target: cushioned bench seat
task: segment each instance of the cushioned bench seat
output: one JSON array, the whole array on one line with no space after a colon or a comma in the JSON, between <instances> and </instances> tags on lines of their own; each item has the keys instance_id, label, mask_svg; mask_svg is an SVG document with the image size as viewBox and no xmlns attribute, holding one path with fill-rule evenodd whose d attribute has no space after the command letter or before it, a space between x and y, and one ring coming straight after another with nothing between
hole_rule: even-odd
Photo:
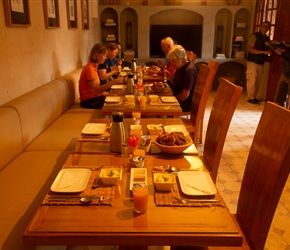
<instances>
[{"instance_id":1,"label":"cushioned bench seat","mask_svg":"<svg viewBox=\"0 0 290 250\"><path fill-rule=\"evenodd\" d=\"M35 249L36 248L23 246L22 241L22 235L62 166L76 143L82 128L93 118L100 117L100 110L86 109L81 108L79 104L78 81L81 70L81 68L60 78L46 84L1 106L0 107L0 190L1 208L0 219L1 223L0 244L0 250L7 250Z\"/></svg>"}]
</instances>

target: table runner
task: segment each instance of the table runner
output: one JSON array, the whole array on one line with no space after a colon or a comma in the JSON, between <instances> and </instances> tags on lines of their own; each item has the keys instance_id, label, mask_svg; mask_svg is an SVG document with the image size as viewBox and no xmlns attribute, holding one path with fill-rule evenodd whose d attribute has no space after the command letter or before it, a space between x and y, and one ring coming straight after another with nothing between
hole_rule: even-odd
<instances>
[{"instance_id":1,"label":"table runner","mask_svg":"<svg viewBox=\"0 0 290 250\"><path fill-rule=\"evenodd\" d=\"M42 204L47 205L112 205L114 201L114 197L115 191L116 186L103 185L101 180L98 181L99 186L95 189L91 189L93 183L96 177L100 175L101 168L100 170L92 171L87 185L84 191L75 193L61 193L49 191L43 200ZM80 198L85 195L108 196L112 199L105 203L100 204L98 197L91 202L85 203L80 202ZM64 165L63 168L88 168L99 167L97 166L89 166L69 165ZM120 166L105 166L101 169L107 168L123 168Z\"/></svg>"},{"instance_id":2,"label":"table runner","mask_svg":"<svg viewBox=\"0 0 290 250\"><path fill-rule=\"evenodd\" d=\"M178 179L177 175L176 174L175 179L176 181L173 188L170 192L165 192L159 191L154 187L155 191L154 193L156 205L159 206L167 206L188 207L202 207L207 206L205 207L216 206L220 206L224 207L226 205L225 204L219 192L212 196L202 196L194 197L186 195L182 192ZM207 202L190 202L186 204L184 204L175 199L174 197L176 197L182 199L211 199L220 200L220 202L213 203ZM160 173L160 171L152 170L154 176L154 173Z\"/></svg>"}]
</instances>

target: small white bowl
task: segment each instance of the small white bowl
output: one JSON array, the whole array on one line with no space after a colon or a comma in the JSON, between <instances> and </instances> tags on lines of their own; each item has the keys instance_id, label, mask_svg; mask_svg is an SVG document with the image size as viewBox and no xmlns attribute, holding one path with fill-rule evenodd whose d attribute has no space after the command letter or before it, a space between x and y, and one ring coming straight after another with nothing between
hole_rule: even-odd
<instances>
[{"instance_id":1,"label":"small white bowl","mask_svg":"<svg viewBox=\"0 0 290 250\"><path fill-rule=\"evenodd\" d=\"M153 102L157 102L159 97L158 95L149 95L149 100Z\"/></svg>"},{"instance_id":2,"label":"small white bowl","mask_svg":"<svg viewBox=\"0 0 290 250\"><path fill-rule=\"evenodd\" d=\"M173 186L174 186L175 182L175 176L173 174L161 173L155 173L154 176L154 182L155 188L159 191L171 191Z\"/></svg>"},{"instance_id":3,"label":"small white bowl","mask_svg":"<svg viewBox=\"0 0 290 250\"><path fill-rule=\"evenodd\" d=\"M148 131L150 135L158 135L163 132L163 128L159 125L157 124L148 124L147 127Z\"/></svg>"},{"instance_id":4,"label":"small white bowl","mask_svg":"<svg viewBox=\"0 0 290 250\"><path fill-rule=\"evenodd\" d=\"M118 185L118 184L122 177L122 169L116 168L105 168L101 170L100 174L100 178L104 185Z\"/></svg>"},{"instance_id":5,"label":"small white bowl","mask_svg":"<svg viewBox=\"0 0 290 250\"><path fill-rule=\"evenodd\" d=\"M125 95L125 97L127 101L127 102L131 103L135 103L135 96L133 95Z\"/></svg>"}]
</instances>

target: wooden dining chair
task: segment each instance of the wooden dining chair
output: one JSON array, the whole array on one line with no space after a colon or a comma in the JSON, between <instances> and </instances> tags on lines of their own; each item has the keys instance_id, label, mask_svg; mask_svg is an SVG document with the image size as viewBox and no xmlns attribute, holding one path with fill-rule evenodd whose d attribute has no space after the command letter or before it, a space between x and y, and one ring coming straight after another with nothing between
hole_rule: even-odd
<instances>
[{"instance_id":1,"label":"wooden dining chair","mask_svg":"<svg viewBox=\"0 0 290 250\"><path fill-rule=\"evenodd\" d=\"M232 83L226 79L222 78L219 86L215 95L207 127L202 159L207 169L211 172L211 176L214 182L216 182L219 164L228 129L241 94L243 90L243 88Z\"/></svg>"},{"instance_id":2,"label":"wooden dining chair","mask_svg":"<svg viewBox=\"0 0 290 250\"><path fill-rule=\"evenodd\" d=\"M211 89L212 83L219 65L219 63L211 59L208 64L209 65L202 64L200 67L197 78L194 90L192 101L191 111L184 115L189 115L189 118L183 118L182 120L191 136L196 147L200 143L202 143L202 138L203 122L206 105L209 93Z\"/></svg>"},{"instance_id":3,"label":"wooden dining chair","mask_svg":"<svg viewBox=\"0 0 290 250\"><path fill-rule=\"evenodd\" d=\"M290 172L290 132L289 128L290 120L290 111L272 102L267 102L264 109L257 127L249 153L243 178L237 208L237 213L232 216L243 237L243 242L241 247L205 247L201 249L218 250L241 250L248 249L263 250L266 242L268 233L282 192ZM179 247L172 247L172 249L196 249L193 247L189 248Z\"/></svg>"}]
</instances>

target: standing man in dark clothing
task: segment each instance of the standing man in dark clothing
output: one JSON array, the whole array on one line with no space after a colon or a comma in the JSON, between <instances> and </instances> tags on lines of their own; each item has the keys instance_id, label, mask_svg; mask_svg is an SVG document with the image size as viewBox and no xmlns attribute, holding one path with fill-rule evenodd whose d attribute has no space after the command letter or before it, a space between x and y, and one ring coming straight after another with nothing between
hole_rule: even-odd
<instances>
[{"instance_id":1,"label":"standing man in dark clothing","mask_svg":"<svg viewBox=\"0 0 290 250\"><path fill-rule=\"evenodd\" d=\"M282 67L282 73L279 80L276 92L274 99L274 102L278 104L283 107L286 100L287 95L290 95L290 49L289 47L287 48L278 48L273 50L278 54L278 55L284 59L284 61Z\"/></svg>"},{"instance_id":2,"label":"standing man in dark clothing","mask_svg":"<svg viewBox=\"0 0 290 250\"><path fill-rule=\"evenodd\" d=\"M260 100L257 99L257 95L259 90L259 86L263 71L263 66L269 55L271 55L271 51L265 43L270 40L266 34L270 28L270 24L267 20L261 24L259 32L254 33L249 37L248 44L247 68L246 73L247 85L248 102L252 104L259 104Z\"/></svg>"}]
</instances>

